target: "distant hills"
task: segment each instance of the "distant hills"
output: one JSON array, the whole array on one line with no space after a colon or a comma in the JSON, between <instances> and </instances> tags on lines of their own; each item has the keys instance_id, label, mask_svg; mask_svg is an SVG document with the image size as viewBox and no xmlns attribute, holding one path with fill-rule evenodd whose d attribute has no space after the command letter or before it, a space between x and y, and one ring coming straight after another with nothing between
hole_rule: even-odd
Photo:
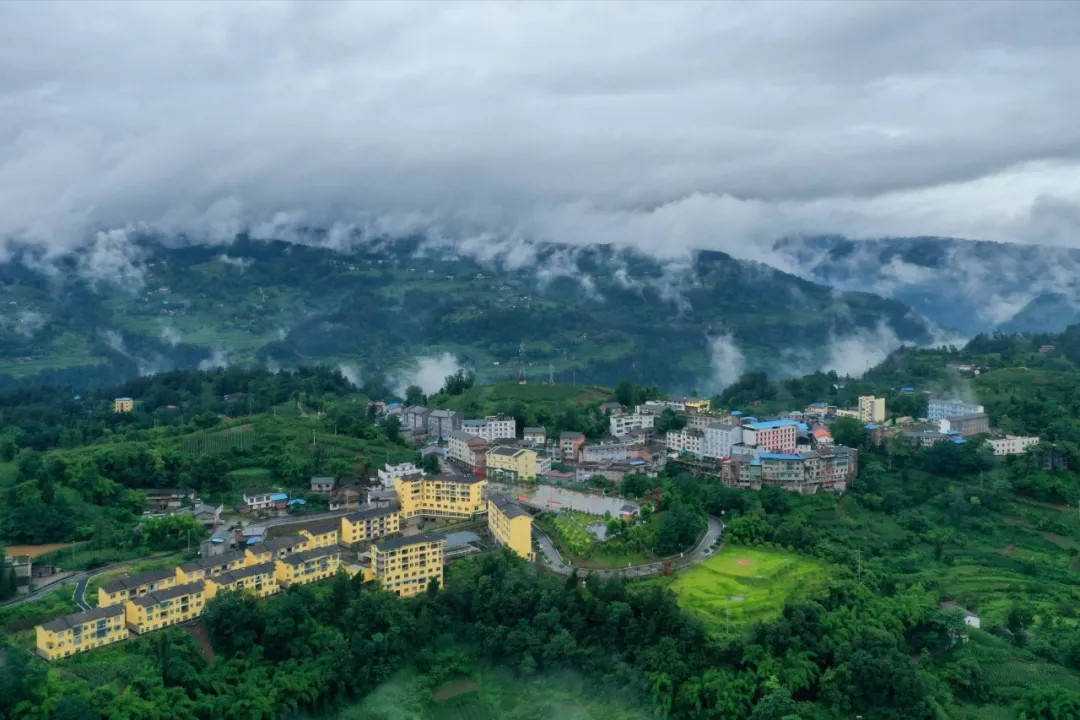
<instances>
[{"instance_id":1,"label":"distant hills","mask_svg":"<svg viewBox=\"0 0 1080 720\"><path fill-rule=\"evenodd\" d=\"M458 248L417 237L369 240L332 238L320 230L307 230L287 242L239 237L229 245L199 245L182 238L143 237L96 246L82 254L49 261L28 256L0 265L0 385L33 382L109 383L163 369L259 364L273 368L317 364L341 367L353 381L395 384L418 380L416 357L426 359L420 370L437 377L460 362L486 380L515 378L522 357L527 378L611 384L623 378L706 392L734 379L746 367L786 376L832 365L860 371L898 342L923 343L932 340L931 326L902 299L887 299L868 292L840 291L775 269L717 252L698 252L690 262L666 263L627 249L484 241ZM832 263L819 262L814 272L847 285L839 248Z\"/></svg>"},{"instance_id":2,"label":"distant hills","mask_svg":"<svg viewBox=\"0 0 1080 720\"><path fill-rule=\"evenodd\" d=\"M903 302L945 329L966 335L995 330L1011 332L1057 332L1080 320L1080 249L984 242L937 237L892 238L853 240L838 236L786 237L775 244L773 250L782 264L796 267L801 275L839 289L871 292Z\"/></svg>"}]
</instances>

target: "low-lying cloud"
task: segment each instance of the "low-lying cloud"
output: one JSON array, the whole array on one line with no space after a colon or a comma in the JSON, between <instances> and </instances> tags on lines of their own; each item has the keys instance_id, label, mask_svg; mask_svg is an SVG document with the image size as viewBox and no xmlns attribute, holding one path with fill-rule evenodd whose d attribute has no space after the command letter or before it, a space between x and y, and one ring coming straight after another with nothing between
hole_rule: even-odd
<instances>
[{"instance_id":1,"label":"low-lying cloud","mask_svg":"<svg viewBox=\"0 0 1080 720\"><path fill-rule=\"evenodd\" d=\"M426 395L437 393L442 387L446 377L455 373L463 367L452 353L445 352L436 356L422 356L417 358L414 365L397 373L394 379L394 392L398 395L404 397L407 386L414 385L419 386Z\"/></svg>"}]
</instances>

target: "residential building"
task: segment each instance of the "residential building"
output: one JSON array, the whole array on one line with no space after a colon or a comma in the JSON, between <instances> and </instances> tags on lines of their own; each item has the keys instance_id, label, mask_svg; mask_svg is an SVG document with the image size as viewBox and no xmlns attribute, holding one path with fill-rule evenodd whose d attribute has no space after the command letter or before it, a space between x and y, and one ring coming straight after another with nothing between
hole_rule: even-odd
<instances>
[{"instance_id":1,"label":"residential building","mask_svg":"<svg viewBox=\"0 0 1080 720\"><path fill-rule=\"evenodd\" d=\"M449 436L453 432L462 429L463 417L460 412L446 409L435 409L430 412L427 418L427 435L437 438L444 438Z\"/></svg>"},{"instance_id":2,"label":"residential building","mask_svg":"<svg viewBox=\"0 0 1080 720\"><path fill-rule=\"evenodd\" d=\"M599 407L600 411L606 415L610 415L622 412L623 408L622 404L616 401L610 401L601 404Z\"/></svg>"},{"instance_id":3,"label":"residential building","mask_svg":"<svg viewBox=\"0 0 1080 720\"><path fill-rule=\"evenodd\" d=\"M129 630L136 634L140 634L190 620L202 614L206 599L206 582L201 580L149 593L126 601L125 606L125 619Z\"/></svg>"},{"instance_id":4,"label":"residential building","mask_svg":"<svg viewBox=\"0 0 1080 720\"><path fill-rule=\"evenodd\" d=\"M959 400L946 400L933 398L928 402L927 419L931 421L936 422L948 417L981 414L985 412L983 405L964 402Z\"/></svg>"},{"instance_id":5,"label":"residential building","mask_svg":"<svg viewBox=\"0 0 1080 720\"><path fill-rule=\"evenodd\" d=\"M264 597L278 592L279 588L275 573L275 562L271 560L223 573L214 577L206 579L208 598L223 590L246 590L258 597Z\"/></svg>"},{"instance_id":6,"label":"residential building","mask_svg":"<svg viewBox=\"0 0 1080 720\"><path fill-rule=\"evenodd\" d=\"M195 491L181 488L148 488L141 491L146 495L146 508L151 511L162 512L172 511L181 508L186 500L195 503Z\"/></svg>"},{"instance_id":7,"label":"residential building","mask_svg":"<svg viewBox=\"0 0 1080 720\"><path fill-rule=\"evenodd\" d=\"M885 398L880 398L872 396L860 396L858 399L859 420L865 423L879 423L884 422L886 413L885 404Z\"/></svg>"},{"instance_id":8,"label":"residential building","mask_svg":"<svg viewBox=\"0 0 1080 720\"><path fill-rule=\"evenodd\" d=\"M488 507L487 520L489 532L498 544L509 548L522 557L531 562L536 559L532 547L532 516L520 505L502 493L493 493L488 499Z\"/></svg>"},{"instance_id":9,"label":"residential building","mask_svg":"<svg viewBox=\"0 0 1080 720\"><path fill-rule=\"evenodd\" d=\"M653 430L656 413L650 412L643 412L639 409L638 411L632 414L615 413L610 416L609 421L609 431L612 436L619 438L627 436L634 430Z\"/></svg>"},{"instance_id":10,"label":"residential building","mask_svg":"<svg viewBox=\"0 0 1080 720\"><path fill-rule=\"evenodd\" d=\"M379 580L384 588L402 597L417 595L425 591L430 581L435 579L442 588L445 545L445 537L441 535L424 534L377 541L372 548L372 568L369 576Z\"/></svg>"},{"instance_id":11,"label":"residential building","mask_svg":"<svg viewBox=\"0 0 1080 720\"><path fill-rule=\"evenodd\" d=\"M761 452L747 463L726 463L721 474L725 483L731 486L758 489L765 485L774 485L789 491L812 494L821 490L844 491L857 472L857 450L840 446L834 446L820 451L788 453L776 452Z\"/></svg>"},{"instance_id":12,"label":"residential building","mask_svg":"<svg viewBox=\"0 0 1080 720\"><path fill-rule=\"evenodd\" d=\"M243 507L250 512L256 512L274 509L284 509L286 503L288 499L287 494L269 490L260 490L258 491L245 491L242 496L243 502Z\"/></svg>"},{"instance_id":13,"label":"residential building","mask_svg":"<svg viewBox=\"0 0 1080 720\"><path fill-rule=\"evenodd\" d=\"M336 545L329 547L319 547L288 555L283 558L275 560L275 577L278 585L284 589L294 584L306 584L328 578L335 574L340 564L340 549Z\"/></svg>"},{"instance_id":14,"label":"residential building","mask_svg":"<svg viewBox=\"0 0 1080 720\"><path fill-rule=\"evenodd\" d=\"M797 423L790 419L774 420L749 422L743 426L743 443L749 445L757 445L767 451L785 452L789 453L797 451Z\"/></svg>"},{"instance_id":15,"label":"residential building","mask_svg":"<svg viewBox=\"0 0 1080 720\"><path fill-rule=\"evenodd\" d=\"M583 433L574 431L565 431L560 433L559 440L559 454L562 459L576 461L580 458L580 452L582 447L585 443L585 437Z\"/></svg>"},{"instance_id":16,"label":"residential building","mask_svg":"<svg viewBox=\"0 0 1080 720\"><path fill-rule=\"evenodd\" d=\"M329 476L313 476L310 480L310 486L311 492L316 493L329 495L334 489L336 485L336 478Z\"/></svg>"},{"instance_id":17,"label":"residential building","mask_svg":"<svg viewBox=\"0 0 1080 720\"><path fill-rule=\"evenodd\" d=\"M369 507L348 514L342 517L339 538L340 543L347 546L352 546L358 543L371 541L389 534L399 532L400 528L400 508L396 504L389 507Z\"/></svg>"},{"instance_id":18,"label":"residential building","mask_svg":"<svg viewBox=\"0 0 1080 720\"><path fill-rule=\"evenodd\" d=\"M1032 447L1038 444L1041 439L1037 436L1024 436L1006 435L1001 438L990 438L987 442L992 449L995 456L1001 456L1022 454Z\"/></svg>"},{"instance_id":19,"label":"residential building","mask_svg":"<svg viewBox=\"0 0 1080 720\"><path fill-rule=\"evenodd\" d=\"M709 411L711 403L709 399L699 398L684 398L682 402L683 410L688 413L704 413Z\"/></svg>"},{"instance_id":20,"label":"residential building","mask_svg":"<svg viewBox=\"0 0 1080 720\"><path fill-rule=\"evenodd\" d=\"M539 447L546 443L546 431L544 427L538 426L530 426L524 428L523 435L523 441L527 444Z\"/></svg>"},{"instance_id":21,"label":"residential building","mask_svg":"<svg viewBox=\"0 0 1080 720\"><path fill-rule=\"evenodd\" d=\"M686 452L694 455L698 457L702 457L703 432L692 428L684 428L679 431L667 431L665 441L669 450L681 453Z\"/></svg>"},{"instance_id":22,"label":"residential building","mask_svg":"<svg viewBox=\"0 0 1080 720\"><path fill-rule=\"evenodd\" d=\"M619 461L623 461L627 459L630 445L626 442L601 442L603 443L588 444L582 445L580 456L582 462L591 463Z\"/></svg>"},{"instance_id":23,"label":"residential building","mask_svg":"<svg viewBox=\"0 0 1080 720\"><path fill-rule=\"evenodd\" d=\"M580 463L575 468L574 478L577 483L588 483L598 476L602 477L613 484L621 484L627 475L636 474L643 474L655 476L655 472L651 470L645 461L638 459L630 459L626 461L597 463Z\"/></svg>"},{"instance_id":24,"label":"residential building","mask_svg":"<svg viewBox=\"0 0 1080 720\"><path fill-rule=\"evenodd\" d=\"M838 418L843 418L860 419L860 413L858 409L838 408L834 411L834 416Z\"/></svg>"},{"instance_id":25,"label":"residential building","mask_svg":"<svg viewBox=\"0 0 1080 720\"><path fill-rule=\"evenodd\" d=\"M129 633L125 625L125 612L122 604L113 606L93 608L87 611L66 615L35 627L37 653L46 660L54 660L116 642L127 638Z\"/></svg>"},{"instance_id":26,"label":"residential building","mask_svg":"<svg viewBox=\"0 0 1080 720\"><path fill-rule=\"evenodd\" d=\"M517 436L516 419L512 417L494 415L479 419L463 420L461 428L465 433L483 438L490 443L498 440L513 439Z\"/></svg>"},{"instance_id":27,"label":"residential building","mask_svg":"<svg viewBox=\"0 0 1080 720\"><path fill-rule=\"evenodd\" d=\"M114 399L114 413L128 413L133 411L134 401L131 397L119 397Z\"/></svg>"},{"instance_id":28,"label":"residential building","mask_svg":"<svg viewBox=\"0 0 1080 720\"><path fill-rule=\"evenodd\" d=\"M534 480L551 470L551 459L540 455L532 449L509 446L497 446L486 452L486 467L489 476L503 477L512 481L523 480Z\"/></svg>"},{"instance_id":29,"label":"residential building","mask_svg":"<svg viewBox=\"0 0 1080 720\"><path fill-rule=\"evenodd\" d=\"M426 434L428 430L428 417L432 411L426 407L420 406L407 406L402 412L400 419L402 430L411 433L422 433Z\"/></svg>"},{"instance_id":30,"label":"residential building","mask_svg":"<svg viewBox=\"0 0 1080 720\"><path fill-rule=\"evenodd\" d=\"M98 607L105 607L122 604L128 599L145 595L155 591L169 588L176 585L177 577L174 569L143 572L132 576L127 576L115 579L101 585L98 590Z\"/></svg>"},{"instance_id":31,"label":"residential building","mask_svg":"<svg viewBox=\"0 0 1080 720\"><path fill-rule=\"evenodd\" d=\"M358 508L364 495L358 488L352 487L343 487L336 490L332 493L328 502L328 508L331 511L344 510L354 510Z\"/></svg>"},{"instance_id":32,"label":"residential building","mask_svg":"<svg viewBox=\"0 0 1080 720\"><path fill-rule=\"evenodd\" d=\"M486 456L487 441L478 436L472 435L462 429L451 433L448 445L448 457L470 468L481 469L486 466Z\"/></svg>"},{"instance_id":33,"label":"residential building","mask_svg":"<svg viewBox=\"0 0 1080 720\"><path fill-rule=\"evenodd\" d=\"M250 563L252 564L270 559L270 550L253 545L248 549L226 552L184 563L174 569L175 580L173 584L187 584L223 574L223 573L243 568Z\"/></svg>"},{"instance_id":34,"label":"residential building","mask_svg":"<svg viewBox=\"0 0 1080 720\"><path fill-rule=\"evenodd\" d=\"M393 464L387 463L384 468L377 471L377 475L381 483L384 488L392 488L394 484L394 479L398 477L403 477L422 474L422 470L409 461L403 463Z\"/></svg>"},{"instance_id":35,"label":"residential building","mask_svg":"<svg viewBox=\"0 0 1080 720\"><path fill-rule=\"evenodd\" d=\"M823 425L819 425L812 428L811 435L814 446L830 445L834 443L834 440L829 429ZM868 432L870 429L868 426Z\"/></svg>"},{"instance_id":36,"label":"residential building","mask_svg":"<svg viewBox=\"0 0 1080 720\"><path fill-rule=\"evenodd\" d=\"M469 518L487 508L482 497L487 484L485 479L470 475L443 475L398 478L395 484L395 488L400 506L401 519L422 517Z\"/></svg>"},{"instance_id":37,"label":"residential building","mask_svg":"<svg viewBox=\"0 0 1080 720\"><path fill-rule=\"evenodd\" d=\"M989 417L984 413L944 417L939 421L939 430L943 433L955 433L966 437L989 432Z\"/></svg>"},{"instance_id":38,"label":"residential building","mask_svg":"<svg viewBox=\"0 0 1080 720\"><path fill-rule=\"evenodd\" d=\"M742 426L718 423L711 423L702 430L701 455L708 458L721 458L730 457L732 445L742 442Z\"/></svg>"}]
</instances>

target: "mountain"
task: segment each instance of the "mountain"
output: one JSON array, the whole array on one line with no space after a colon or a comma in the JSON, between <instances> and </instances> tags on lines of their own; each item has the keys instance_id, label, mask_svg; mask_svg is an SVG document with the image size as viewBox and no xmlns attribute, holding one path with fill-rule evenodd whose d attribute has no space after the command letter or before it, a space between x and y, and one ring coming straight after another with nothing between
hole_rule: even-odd
<instances>
[{"instance_id":1,"label":"mountain","mask_svg":"<svg viewBox=\"0 0 1080 720\"><path fill-rule=\"evenodd\" d=\"M342 367L350 376L396 384L424 370L437 382L461 362L486 380L513 378L521 356L529 379L613 383L622 377L708 391L735 378L744 367L762 368L782 376L830 365L858 371L899 342L928 342L929 325L903 303L862 292L841 292L761 264L741 261L719 252L698 252L691 260L665 263L630 250L596 246L485 242L468 246L448 245L417 237L342 242L321 231L309 230L289 242L238 237L228 245L192 244L176 238L139 237L52 261L26 257L0 265L0 383L51 381L98 384L158 370L235 364L289 367L319 363Z\"/></svg>"},{"instance_id":2,"label":"mountain","mask_svg":"<svg viewBox=\"0 0 1080 720\"><path fill-rule=\"evenodd\" d=\"M1080 249L975 241L938 237L888 238L852 240L841 236L784 237L772 247L780 267L792 267L807 278L842 289L871 292L903 302L944 329L967 335L994 330L1037 332L1057 332L1080 319Z\"/></svg>"}]
</instances>

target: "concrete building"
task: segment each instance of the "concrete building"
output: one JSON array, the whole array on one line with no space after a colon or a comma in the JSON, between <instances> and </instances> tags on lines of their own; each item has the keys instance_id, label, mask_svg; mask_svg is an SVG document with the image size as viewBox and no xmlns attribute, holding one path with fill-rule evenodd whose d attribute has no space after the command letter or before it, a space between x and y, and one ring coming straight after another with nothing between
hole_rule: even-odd
<instances>
[{"instance_id":1,"label":"concrete building","mask_svg":"<svg viewBox=\"0 0 1080 720\"><path fill-rule=\"evenodd\" d=\"M523 433L523 441L527 444L539 447L545 445L546 441L546 431L544 427L538 426L529 426L524 428Z\"/></svg>"},{"instance_id":2,"label":"concrete building","mask_svg":"<svg viewBox=\"0 0 1080 720\"><path fill-rule=\"evenodd\" d=\"M1006 435L1002 438L990 438L987 442L992 449L995 456L1001 456L1022 454L1039 443L1040 439L1038 436L1024 436Z\"/></svg>"},{"instance_id":3,"label":"concrete building","mask_svg":"<svg viewBox=\"0 0 1080 720\"><path fill-rule=\"evenodd\" d=\"M340 551L336 545L328 547L319 547L286 556L275 561L275 578L278 584L283 590L294 584L306 584L329 578L335 574L340 564Z\"/></svg>"},{"instance_id":4,"label":"concrete building","mask_svg":"<svg viewBox=\"0 0 1080 720\"><path fill-rule=\"evenodd\" d=\"M592 463L620 461L627 460L630 444L625 442L601 442L603 443L588 444L582 445L580 456L581 462Z\"/></svg>"},{"instance_id":5,"label":"concrete building","mask_svg":"<svg viewBox=\"0 0 1080 720\"><path fill-rule=\"evenodd\" d=\"M54 660L123 640L128 638L129 634L125 624L125 612L122 606L116 606L93 608L88 611L67 615L39 625L35 628L37 653L46 660Z\"/></svg>"},{"instance_id":6,"label":"concrete building","mask_svg":"<svg viewBox=\"0 0 1080 720\"><path fill-rule=\"evenodd\" d=\"M797 423L790 419L749 422L743 426L743 437L742 442L747 445L757 445L767 451L785 452L789 453L797 451Z\"/></svg>"},{"instance_id":7,"label":"concrete building","mask_svg":"<svg viewBox=\"0 0 1080 720\"><path fill-rule=\"evenodd\" d=\"M550 458L540 455L532 449L509 446L497 446L486 452L486 468L489 476L512 481L534 481L551 470Z\"/></svg>"},{"instance_id":8,"label":"concrete building","mask_svg":"<svg viewBox=\"0 0 1080 720\"><path fill-rule=\"evenodd\" d=\"M665 441L669 451L683 452L689 453L698 457L702 456L703 435L702 431L690 428L685 428L679 431L668 431L665 437Z\"/></svg>"},{"instance_id":9,"label":"concrete building","mask_svg":"<svg viewBox=\"0 0 1080 720\"><path fill-rule=\"evenodd\" d=\"M329 476L312 476L310 480L310 486L311 492L316 493L329 495L334 490L336 483L336 478Z\"/></svg>"},{"instance_id":10,"label":"concrete building","mask_svg":"<svg viewBox=\"0 0 1080 720\"><path fill-rule=\"evenodd\" d=\"M931 421L936 422L948 417L982 414L986 411L983 406L979 404L968 403L958 400L946 400L933 398L928 402L927 419Z\"/></svg>"},{"instance_id":11,"label":"concrete building","mask_svg":"<svg viewBox=\"0 0 1080 720\"><path fill-rule=\"evenodd\" d=\"M274 561L270 560L260 563L252 564L236 570L228 571L214 577L205 579L209 598L221 591L235 591L246 590L258 597L264 597L277 593L280 589L276 578Z\"/></svg>"},{"instance_id":12,"label":"concrete building","mask_svg":"<svg viewBox=\"0 0 1080 720\"><path fill-rule=\"evenodd\" d=\"M470 434L462 429L451 433L448 444L448 457L472 469L479 469L486 467L486 457L487 441L481 437Z\"/></svg>"},{"instance_id":13,"label":"concrete building","mask_svg":"<svg viewBox=\"0 0 1080 720\"><path fill-rule=\"evenodd\" d=\"M435 409L430 412L427 418L427 431L428 435L436 438L444 438L456 431L461 430L463 421L463 417L460 412L446 409Z\"/></svg>"},{"instance_id":14,"label":"concrete building","mask_svg":"<svg viewBox=\"0 0 1080 720\"><path fill-rule=\"evenodd\" d=\"M242 496L243 502L243 507L250 512L256 512L275 509L284 509L289 496L284 493L268 490L261 490L257 491L245 491Z\"/></svg>"},{"instance_id":15,"label":"concrete building","mask_svg":"<svg viewBox=\"0 0 1080 720\"><path fill-rule=\"evenodd\" d=\"M515 439L517 434L516 419L512 417L494 415L479 419L471 419L463 420L461 430L468 434L481 437L490 443L498 440Z\"/></svg>"},{"instance_id":16,"label":"concrete building","mask_svg":"<svg viewBox=\"0 0 1080 720\"><path fill-rule=\"evenodd\" d=\"M522 557L531 562L536 559L532 547L532 517L523 507L504 494L494 493L488 500L488 508L487 519L489 532L498 544L509 548Z\"/></svg>"},{"instance_id":17,"label":"concrete building","mask_svg":"<svg viewBox=\"0 0 1080 720\"><path fill-rule=\"evenodd\" d=\"M387 507L367 507L344 516L340 519L339 541L342 545L353 546L362 542L368 542L400 531L400 507L395 504Z\"/></svg>"},{"instance_id":18,"label":"concrete building","mask_svg":"<svg viewBox=\"0 0 1080 720\"><path fill-rule=\"evenodd\" d=\"M639 411L632 414L614 413L609 418L609 433L616 438L625 437L635 430L653 430L656 413Z\"/></svg>"},{"instance_id":19,"label":"concrete building","mask_svg":"<svg viewBox=\"0 0 1080 720\"><path fill-rule=\"evenodd\" d=\"M130 599L175 586L177 581L175 569L162 570L150 571L114 579L100 586L98 590L98 607L105 607L120 604Z\"/></svg>"},{"instance_id":20,"label":"concrete building","mask_svg":"<svg viewBox=\"0 0 1080 720\"><path fill-rule=\"evenodd\" d=\"M207 598L205 581L200 580L143 595L125 602L125 618L128 629L135 634L141 634L191 620L201 615Z\"/></svg>"},{"instance_id":21,"label":"concrete building","mask_svg":"<svg viewBox=\"0 0 1080 720\"><path fill-rule=\"evenodd\" d=\"M984 413L944 417L939 421L939 432L947 434L953 432L965 437L989 432L989 417Z\"/></svg>"},{"instance_id":22,"label":"concrete building","mask_svg":"<svg viewBox=\"0 0 1080 720\"><path fill-rule=\"evenodd\" d=\"M392 488L394 483L395 478L422 474L422 471L414 464L410 462L394 464L388 463L381 469L376 472L381 485L385 488Z\"/></svg>"},{"instance_id":23,"label":"concrete building","mask_svg":"<svg viewBox=\"0 0 1080 720\"><path fill-rule=\"evenodd\" d=\"M398 478L395 484L402 519L417 517L469 518L483 511L486 507L482 496L488 482L483 478L473 476L438 475L404 478Z\"/></svg>"},{"instance_id":24,"label":"concrete building","mask_svg":"<svg viewBox=\"0 0 1080 720\"><path fill-rule=\"evenodd\" d=\"M580 457L580 453L581 449L585 443L585 437L583 433L572 431L566 431L559 434L559 449L560 457L565 460L577 461Z\"/></svg>"},{"instance_id":25,"label":"concrete building","mask_svg":"<svg viewBox=\"0 0 1080 720\"><path fill-rule=\"evenodd\" d=\"M413 405L404 408L400 416L401 428L405 432L426 434L428 430L428 417L432 411L424 406Z\"/></svg>"},{"instance_id":26,"label":"concrete building","mask_svg":"<svg viewBox=\"0 0 1080 720\"><path fill-rule=\"evenodd\" d=\"M885 399L872 396L860 396L858 399L859 420L865 423L879 423L884 422L886 414Z\"/></svg>"},{"instance_id":27,"label":"concrete building","mask_svg":"<svg viewBox=\"0 0 1080 720\"><path fill-rule=\"evenodd\" d=\"M741 443L743 434L741 426L718 423L710 423L702 431L701 456L709 458L720 458L731 457L731 447L736 444Z\"/></svg>"},{"instance_id":28,"label":"concrete building","mask_svg":"<svg viewBox=\"0 0 1080 720\"><path fill-rule=\"evenodd\" d=\"M128 413L133 411L134 401L131 397L119 397L114 399L114 413Z\"/></svg>"},{"instance_id":29,"label":"concrete building","mask_svg":"<svg viewBox=\"0 0 1080 720\"><path fill-rule=\"evenodd\" d=\"M414 596L425 591L431 580L436 580L442 588L445 545L445 537L441 535L426 534L378 541L372 548L372 566L366 574L367 579L378 579L384 588L402 597Z\"/></svg>"}]
</instances>

